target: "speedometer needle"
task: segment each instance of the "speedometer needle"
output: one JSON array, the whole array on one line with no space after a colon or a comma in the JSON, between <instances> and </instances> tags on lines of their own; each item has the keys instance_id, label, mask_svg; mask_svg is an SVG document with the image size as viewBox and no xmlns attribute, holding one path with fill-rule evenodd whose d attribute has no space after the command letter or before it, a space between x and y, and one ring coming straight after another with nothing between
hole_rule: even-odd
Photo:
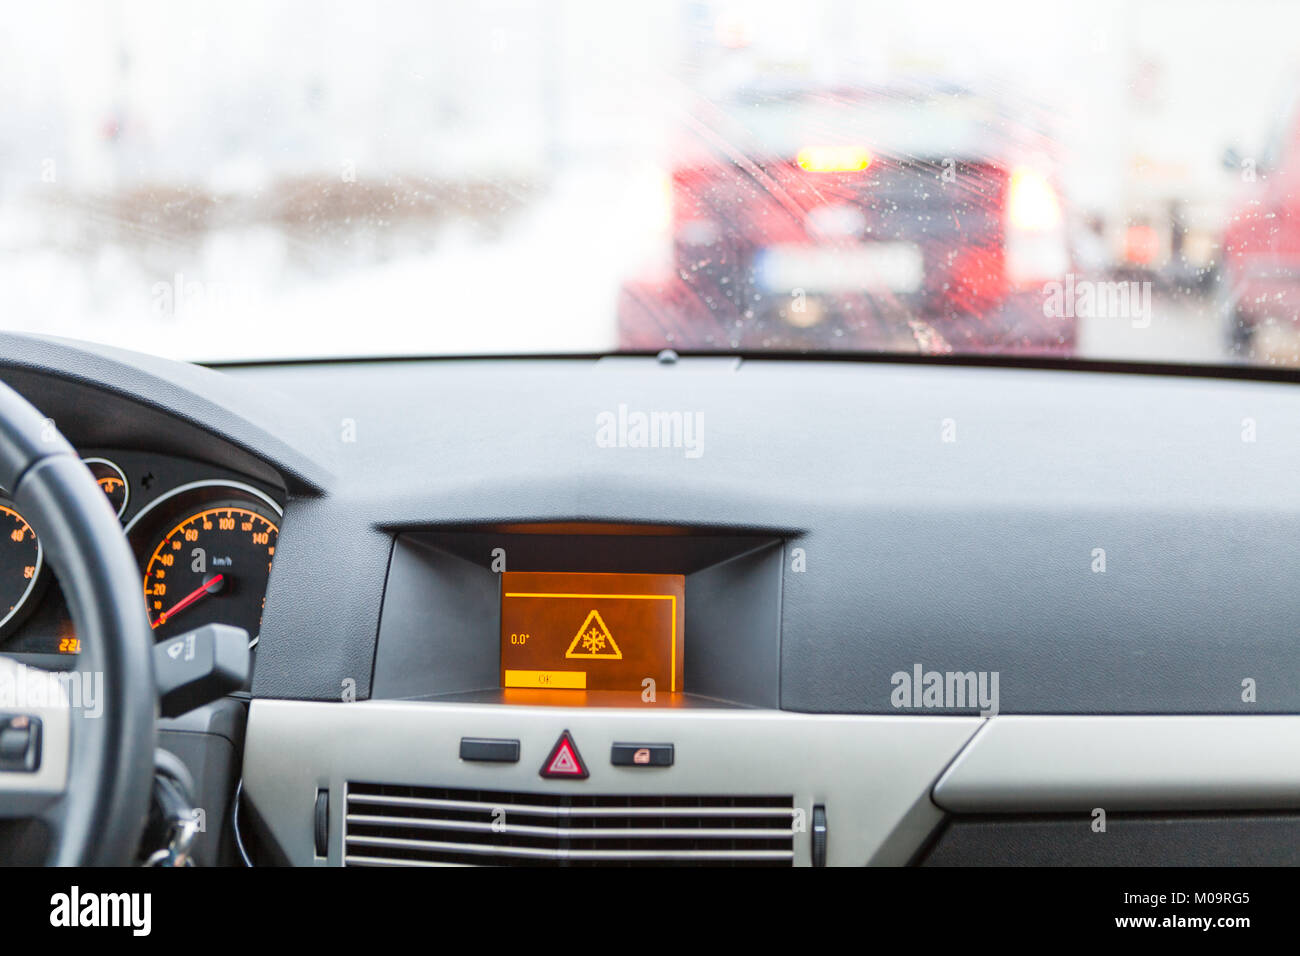
<instances>
[{"instance_id":1,"label":"speedometer needle","mask_svg":"<svg viewBox=\"0 0 1300 956\"><path fill-rule=\"evenodd\" d=\"M169 609L161 614L152 625L153 630L166 622L169 618L195 603L207 594L214 592L224 579L224 574L218 574L183 598Z\"/></svg>"}]
</instances>

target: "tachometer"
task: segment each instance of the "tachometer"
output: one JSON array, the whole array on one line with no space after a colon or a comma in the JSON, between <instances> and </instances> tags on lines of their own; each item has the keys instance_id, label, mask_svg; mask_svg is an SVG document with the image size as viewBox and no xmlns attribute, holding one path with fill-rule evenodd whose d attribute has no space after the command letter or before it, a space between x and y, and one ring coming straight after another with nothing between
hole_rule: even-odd
<instances>
[{"instance_id":1,"label":"tachometer","mask_svg":"<svg viewBox=\"0 0 1300 956\"><path fill-rule=\"evenodd\" d=\"M280 508L274 501L249 486L230 482L199 482L179 489L155 503L132 523L127 531L141 563L143 595L155 639L162 640L210 623L221 623L244 628L256 644L279 532Z\"/></svg>"},{"instance_id":2,"label":"tachometer","mask_svg":"<svg viewBox=\"0 0 1300 956\"><path fill-rule=\"evenodd\" d=\"M0 633L4 632L6 626L18 621L38 583L43 565L43 551L34 531L25 519L9 505L0 501Z\"/></svg>"},{"instance_id":3,"label":"tachometer","mask_svg":"<svg viewBox=\"0 0 1300 956\"><path fill-rule=\"evenodd\" d=\"M80 642L73 632L70 620L64 628L38 627L35 632L14 636L20 626L32 615L41 604L40 594L45 578L43 549L33 529L6 498L0 500L0 642L13 637L8 650L36 653L80 654ZM106 458L83 458L120 519L127 503L128 491L125 473Z\"/></svg>"}]
</instances>

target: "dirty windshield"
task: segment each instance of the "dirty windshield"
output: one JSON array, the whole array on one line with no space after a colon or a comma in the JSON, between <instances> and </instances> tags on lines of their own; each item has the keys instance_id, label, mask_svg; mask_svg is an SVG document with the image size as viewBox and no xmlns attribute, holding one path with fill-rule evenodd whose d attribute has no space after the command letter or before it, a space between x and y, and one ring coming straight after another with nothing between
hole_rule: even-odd
<instances>
[{"instance_id":1,"label":"dirty windshield","mask_svg":"<svg viewBox=\"0 0 1300 956\"><path fill-rule=\"evenodd\" d=\"M844 0L479 2L47 2L10 6L0 44L0 328L72 337L199 362L370 356L688 351L985 354L1194 363L1300 365L1300 7L1291 2L1187 0L879 3Z\"/></svg>"}]
</instances>

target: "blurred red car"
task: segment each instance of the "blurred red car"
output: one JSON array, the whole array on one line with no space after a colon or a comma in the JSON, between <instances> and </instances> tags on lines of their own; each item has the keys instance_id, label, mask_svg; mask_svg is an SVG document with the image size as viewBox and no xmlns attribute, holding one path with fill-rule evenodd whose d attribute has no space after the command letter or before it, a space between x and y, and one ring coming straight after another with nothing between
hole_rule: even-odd
<instances>
[{"instance_id":1,"label":"blurred red car","mask_svg":"<svg viewBox=\"0 0 1300 956\"><path fill-rule=\"evenodd\" d=\"M1223 241L1222 284L1229 342L1235 355L1249 356L1260 329L1273 327L1292 337L1300 326L1300 101L1294 102L1284 115L1256 165L1231 154L1224 161L1245 173L1243 193L1230 218Z\"/></svg>"},{"instance_id":2,"label":"blurred red car","mask_svg":"<svg viewBox=\"0 0 1300 956\"><path fill-rule=\"evenodd\" d=\"M1076 319L1046 314L1044 283L1062 280L1071 267L1062 202L1050 168L1050 141L1027 124L966 90L933 87L921 89L818 88L747 91L694 122L693 141L673 172L672 258L676 274L665 280L625 283L618 303L621 348L651 349L683 345L699 348L839 348L859 350L1073 352Z\"/></svg>"}]
</instances>

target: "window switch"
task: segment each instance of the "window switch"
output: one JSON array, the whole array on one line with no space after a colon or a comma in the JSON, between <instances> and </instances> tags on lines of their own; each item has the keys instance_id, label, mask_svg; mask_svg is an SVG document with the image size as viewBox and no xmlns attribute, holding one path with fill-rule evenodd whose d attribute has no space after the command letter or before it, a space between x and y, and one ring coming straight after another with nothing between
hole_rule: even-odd
<instances>
[{"instance_id":1,"label":"window switch","mask_svg":"<svg viewBox=\"0 0 1300 956\"><path fill-rule=\"evenodd\" d=\"M39 719L25 715L0 715L0 771L34 773L40 766L41 723Z\"/></svg>"}]
</instances>

